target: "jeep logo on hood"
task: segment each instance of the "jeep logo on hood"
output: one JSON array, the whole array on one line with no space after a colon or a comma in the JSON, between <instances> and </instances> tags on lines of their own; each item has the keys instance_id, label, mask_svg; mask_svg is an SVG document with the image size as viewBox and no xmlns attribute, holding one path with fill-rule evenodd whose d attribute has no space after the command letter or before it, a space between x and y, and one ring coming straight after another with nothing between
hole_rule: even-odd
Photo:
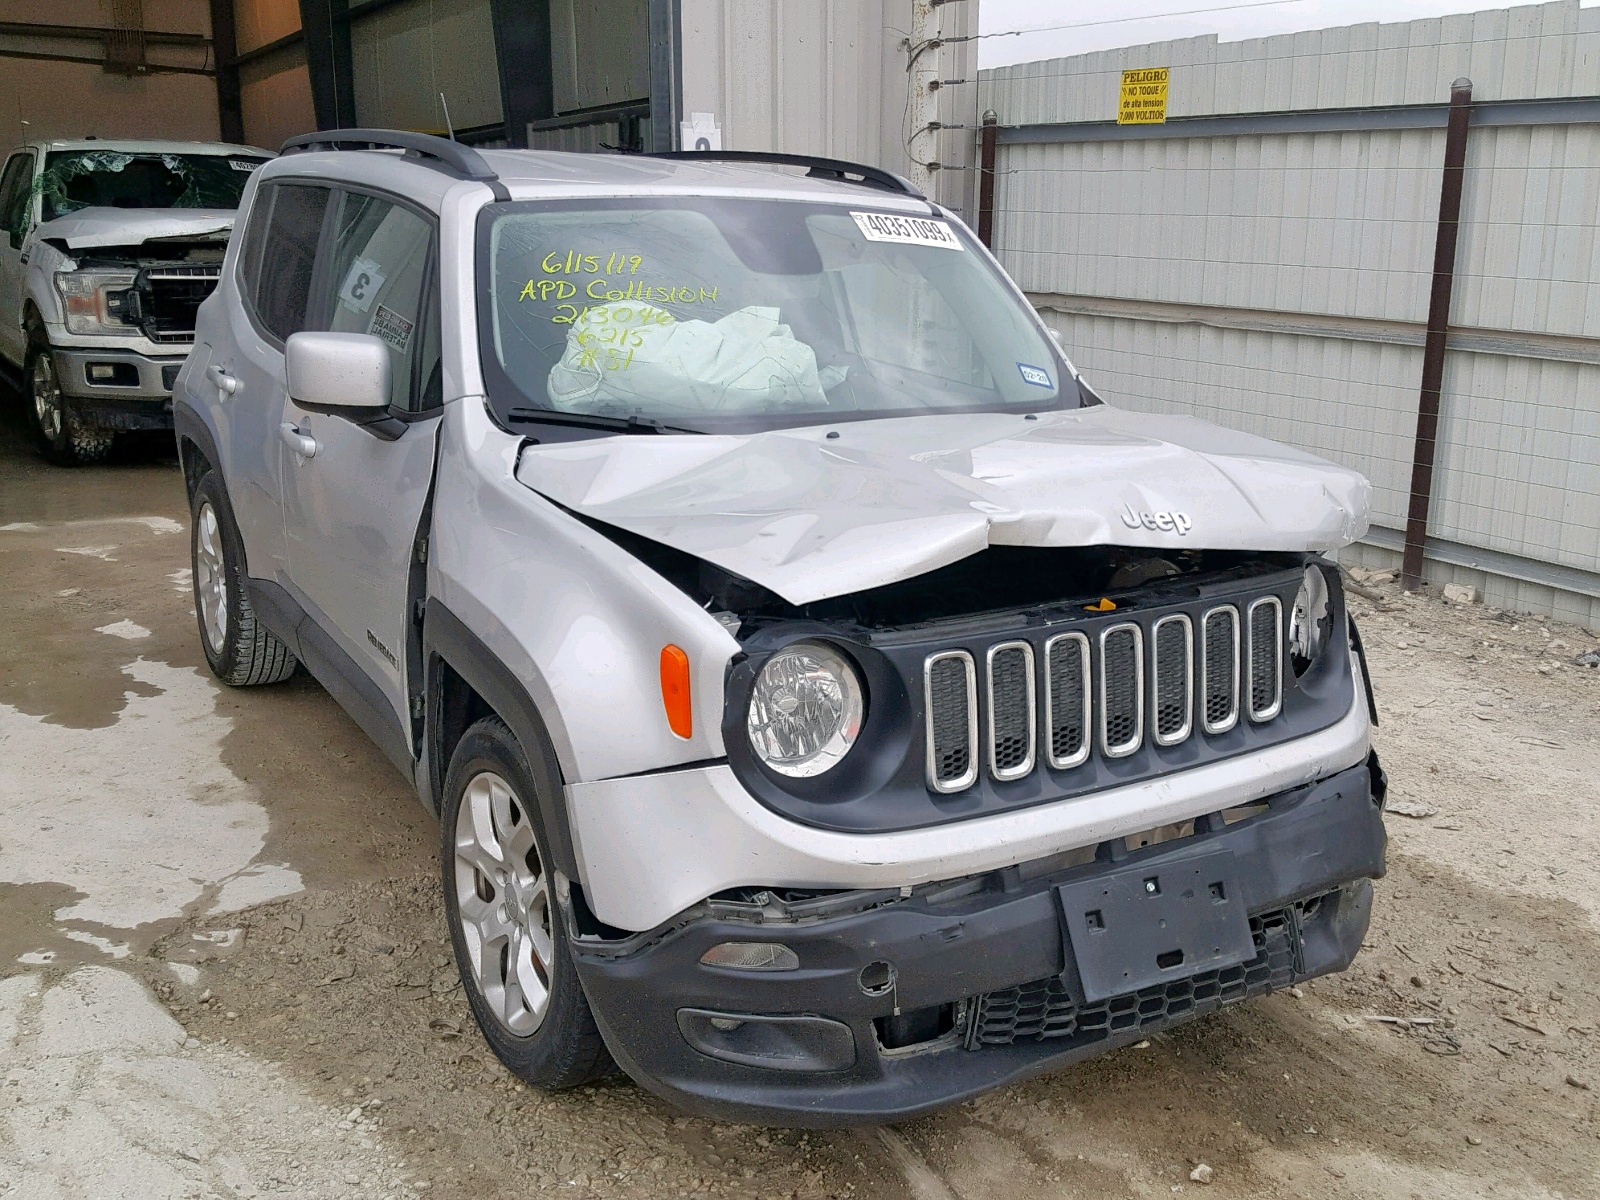
<instances>
[{"instance_id":1,"label":"jeep logo on hood","mask_svg":"<svg viewBox=\"0 0 1600 1200\"><path fill-rule=\"evenodd\" d=\"M1186 534L1192 527L1192 521L1188 514L1177 511L1144 512L1135 510L1125 503L1121 518L1124 524L1133 529L1143 528L1163 532L1175 532L1181 536Z\"/></svg>"}]
</instances>

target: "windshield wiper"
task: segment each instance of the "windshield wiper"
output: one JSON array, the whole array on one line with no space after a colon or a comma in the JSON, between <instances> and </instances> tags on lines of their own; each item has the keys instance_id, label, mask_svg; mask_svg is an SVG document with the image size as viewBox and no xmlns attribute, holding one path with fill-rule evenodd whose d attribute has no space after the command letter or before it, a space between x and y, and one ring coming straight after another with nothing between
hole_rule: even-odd
<instances>
[{"instance_id":1,"label":"windshield wiper","mask_svg":"<svg viewBox=\"0 0 1600 1200\"><path fill-rule=\"evenodd\" d=\"M612 417L599 414L564 412L555 410L529 407L512 407L506 413L507 419L521 423L534 423L594 429L626 434L699 433L697 430L667 425L655 419L631 415L625 418Z\"/></svg>"}]
</instances>

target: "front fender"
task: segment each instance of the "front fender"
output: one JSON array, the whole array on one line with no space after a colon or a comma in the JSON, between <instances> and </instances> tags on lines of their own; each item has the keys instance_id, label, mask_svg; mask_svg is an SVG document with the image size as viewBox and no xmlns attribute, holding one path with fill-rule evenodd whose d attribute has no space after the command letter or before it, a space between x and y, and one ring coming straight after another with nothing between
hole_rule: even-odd
<instances>
[{"instance_id":1,"label":"front fender","mask_svg":"<svg viewBox=\"0 0 1600 1200\"><path fill-rule=\"evenodd\" d=\"M428 589L526 689L546 728L566 783L592 781L722 758L721 715L726 665L739 646L733 637L683 593L611 541L514 479L522 439L493 425L479 396L450 403L440 431L440 458L429 559ZM660 655L665 644L680 646L690 658L693 726L690 738L680 738L668 727L661 694Z\"/></svg>"}]
</instances>

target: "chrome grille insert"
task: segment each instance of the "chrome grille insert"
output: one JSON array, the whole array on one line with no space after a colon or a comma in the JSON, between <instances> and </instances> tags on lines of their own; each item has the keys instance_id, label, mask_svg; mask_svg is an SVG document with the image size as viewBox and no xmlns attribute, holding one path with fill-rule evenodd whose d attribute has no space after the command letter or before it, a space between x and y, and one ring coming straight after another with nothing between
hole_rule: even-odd
<instances>
[{"instance_id":1,"label":"chrome grille insert","mask_svg":"<svg viewBox=\"0 0 1600 1200\"><path fill-rule=\"evenodd\" d=\"M1231 604L1210 609L1202 619L1200 675L1200 691L1202 711L1202 728L1206 734L1220 734L1231 730L1237 722L1239 711L1239 666L1240 644L1239 613Z\"/></svg>"},{"instance_id":2,"label":"chrome grille insert","mask_svg":"<svg viewBox=\"0 0 1600 1200\"><path fill-rule=\"evenodd\" d=\"M964 790L977 780L977 760L978 708L974 661L968 651L954 650L932 655L925 662L924 675L928 786L938 793L950 793Z\"/></svg>"},{"instance_id":3,"label":"chrome grille insert","mask_svg":"<svg viewBox=\"0 0 1600 1200\"><path fill-rule=\"evenodd\" d=\"M1155 623L1151 637L1152 719L1154 741L1161 746L1174 745L1187 739L1192 730L1193 681L1192 677L1193 631L1190 619L1185 615L1178 614L1162 618Z\"/></svg>"},{"instance_id":4,"label":"chrome grille insert","mask_svg":"<svg viewBox=\"0 0 1600 1200\"><path fill-rule=\"evenodd\" d=\"M1282 706L1282 677L1281 662L1282 632L1282 606L1277 597L1257 598L1248 608L1246 657L1249 665L1249 714L1252 721L1263 722L1276 717Z\"/></svg>"},{"instance_id":5,"label":"chrome grille insert","mask_svg":"<svg viewBox=\"0 0 1600 1200\"><path fill-rule=\"evenodd\" d=\"M1090 648L1088 638L1082 633L1072 632L1053 637L1046 644L1045 732L1049 765L1057 769L1069 769L1086 762L1091 748L1090 723Z\"/></svg>"},{"instance_id":6,"label":"chrome grille insert","mask_svg":"<svg viewBox=\"0 0 1600 1200\"><path fill-rule=\"evenodd\" d=\"M1005 781L1019 778L1031 772L1035 764L1036 710L1034 655L1032 645L1026 642L1009 642L992 647L987 654L986 669L989 771L996 780Z\"/></svg>"},{"instance_id":7,"label":"chrome grille insert","mask_svg":"<svg viewBox=\"0 0 1600 1200\"><path fill-rule=\"evenodd\" d=\"M1142 629L1138 624L1124 623L1112 626L1101 633L1100 642L1099 717L1102 752L1112 758L1128 756L1138 750L1143 738L1144 678L1144 650Z\"/></svg>"}]
</instances>

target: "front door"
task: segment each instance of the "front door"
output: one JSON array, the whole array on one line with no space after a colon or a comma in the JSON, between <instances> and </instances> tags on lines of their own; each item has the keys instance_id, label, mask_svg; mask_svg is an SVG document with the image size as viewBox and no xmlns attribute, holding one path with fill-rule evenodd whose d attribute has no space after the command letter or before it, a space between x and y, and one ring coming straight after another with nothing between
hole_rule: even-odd
<instances>
[{"instance_id":1,"label":"front door","mask_svg":"<svg viewBox=\"0 0 1600 1200\"><path fill-rule=\"evenodd\" d=\"M26 267L23 256L28 245L32 210L33 152L20 150L9 158L0 174L0 357L20 365L24 351L24 335L21 322Z\"/></svg>"},{"instance_id":2,"label":"front door","mask_svg":"<svg viewBox=\"0 0 1600 1200\"><path fill-rule=\"evenodd\" d=\"M289 400L283 419L288 435L281 443L285 530L291 591L315 623L376 687L401 730L410 730L407 653L412 618L408 584L433 473L440 398L434 226L431 220L392 200L349 192L341 195L331 238L325 242L328 261L317 273L319 325L329 331L375 335L389 346L392 368L391 419L379 432L336 416L306 412Z\"/></svg>"}]
</instances>

